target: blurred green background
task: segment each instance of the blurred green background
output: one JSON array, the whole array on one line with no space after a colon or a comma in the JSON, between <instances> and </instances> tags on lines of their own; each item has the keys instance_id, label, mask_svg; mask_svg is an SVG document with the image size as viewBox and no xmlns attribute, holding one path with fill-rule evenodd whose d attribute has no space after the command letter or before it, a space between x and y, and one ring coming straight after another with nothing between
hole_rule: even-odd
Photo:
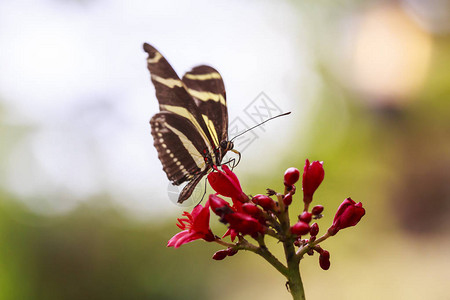
<instances>
[{"instance_id":1,"label":"blurred green background","mask_svg":"<svg viewBox=\"0 0 450 300\"><path fill-rule=\"evenodd\" d=\"M320 269L317 256L306 258L301 264L307 299L450 299L450 259L450 4L449 0L357 1L248 1L208 2L65 0L0 2L0 299L290 299L283 278L263 260L248 252L217 262L210 258L220 247L198 241L178 249L166 248L167 241L178 231L174 221L185 208L174 205L167 194L168 183L152 146L148 120L158 110L141 46L146 41L158 47L180 74L203 62L218 68L225 80L230 119L245 116L242 111L262 91L292 116L269 123L256 131L258 138L246 149L236 171L247 194L264 193L266 187L281 191L283 171L292 166L302 169L305 158L324 161L326 176L313 201L325 206L325 217L319 222L322 232L330 225L337 206L346 196L362 202L368 213L357 227L344 230L322 245L331 252L331 268L327 272ZM220 235L225 229L216 222L212 231ZM271 240L269 244L279 256L283 250ZM291 210L293 214L301 209L298 197Z\"/></svg>"}]
</instances>

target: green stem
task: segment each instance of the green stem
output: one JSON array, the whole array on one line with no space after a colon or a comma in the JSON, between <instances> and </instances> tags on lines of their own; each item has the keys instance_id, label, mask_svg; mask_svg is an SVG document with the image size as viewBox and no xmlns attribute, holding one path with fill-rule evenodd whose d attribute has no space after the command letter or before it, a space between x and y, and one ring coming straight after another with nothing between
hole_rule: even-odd
<instances>
[{"instance_id":1,"label":"green stem","mask_svg":"<svg viewBox=\"0 0 450 300\"><path fill-rule=\"evenodd\" d=\"M261 256L280 272L283 275L288 279L288 271L287 267L282 264L268 249L265 244L263 238L258 239L259 247L250 243L246 239L242 238L237 245L235 244L228 243L220 239L216 239L215 242L223 246L234 248L238 250L245 250L253 252Z\"/></svg>"},{"instance_id":2,"label":"green stem","mask_svg":"<svg viewBox=\"0 0 450 300\"><path fill-rule=\"evenodd\" d=\"M288 269L269 251L265 245L258 247L249 243L243 247L243 250L246 250L251 251L261 256L280 272L282 274L287 278L288 278Z\"/></svg>"},{"instance_id":3,"label":"green stem","mask_svg":"<svg viewBox=\"0 0 450 300\"><path fill-rule=\"evenodd\" d=\"M300 261L300 257L296 255L294 244L295 239L290 232L290 226L289 213L288 206L284 206L281 197L279 197L280 209L279 219L283 232L284 237L283 241L283 245L288 269L288 274L287 278L288 280L289 290L292 296L293 300L305 300L304 287L301 278L299 265Z\"/></svg>"},{"instance_id":4,"label":"green stem","mask_svg":"<svg viewBox=\"0 0 450 300\"><path fill-rule=\"evenodd\" d=\"M324 235L313 242L311 242L306 245L302 248L298 250L297 255L297 256L300 260L306 252L307 253L309 250L314 248L314 246L320 243L330 237L329 233L328 232L324 234Z\"/></svg>"},{"instance_id":5,"label":"green stem","mask_svg":"<svg viewBox=\"0 0 450 300\"><path fill-rule=\"evenodd\" d=\"M299 266L300 261L298 257L297 257L295 253L295 249L293 244L285 241L284 245L285 253L287 261L288 269L288 278L289 290L292 296L293 300L305 300L304 287L301 278Z\"/></svg>"}]
</instances>

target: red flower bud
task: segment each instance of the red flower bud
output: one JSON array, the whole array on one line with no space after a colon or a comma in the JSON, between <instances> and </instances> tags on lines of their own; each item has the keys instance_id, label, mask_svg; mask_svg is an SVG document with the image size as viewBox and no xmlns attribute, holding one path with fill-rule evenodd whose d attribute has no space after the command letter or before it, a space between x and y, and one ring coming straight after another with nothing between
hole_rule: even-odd
<instances>
[{"instance_id":1,"label":"red flower bud","mask_svg":"<svg viewBox=\"0 0 450 300\"><path fill-rule=\"evenodd\" d=\"M323 162L315 161L311 163L307 158L304 168L302 187L303 187L304 201L306 203L311 203L312 199L314 193L323 180L324 176Z\"/></svg>"},{"instance_id":2,"label":"red flower bud","mask_svg":"<svg viewBox=\"0 0 450 300\"><path fill-rule=\"evenodd\" d=\"M317 223L313 223L310 228L310 235L313 236L317 236L317 235L319 231L319 227Z\"/></svg>"},{"instance_id":3,"label":"red flower bud","mask_svg":"<svg viewBox=\"0 0 450 300\"><path fill-rule=\"evenodd\" d=\"M242 206L242 210L246 213L254 217L256 217L260 216L261 212L262 212L255 204L251 203L244 203Z\"/></svg>"},{"instance_id":4,"label":"red flower bud","mask_svg":"<svg viewBox=\"0 0 450 300\"><path fill-rule=\"evenodd\" d=\"M226 197L230 197L237 200L241 202L247 202L248 198L243 192L237 177L226 165L222 165L223 172L216 167L215 170L218 172L211 172L208 176L208 180L212 188L219 194Z\"/></svg>"},{"instance_id":5,"label":"red flower bud","mask_svg":"<svg viewBox=\"0 0 450 300\"><path fill-rule=\"evenodd\" d=\"M258 194L253 197L252 201L256 204L260 206L265 210L273 210L275 206L275 202L268 196L260 194Z\"/></svg>"},{"instance_id":6,"label":"red flower bud","mask_svg":"<svg viewBox=\"0 0 450 300\"><path fill-rule=\"evenodd\" d=\"M328 270L330 266L330 253L326 250L324 250L320 252L319 261L320 267L324 270Z\"/></svg>"},{"instance_id":7,"label":"red flower bud","mask_svg":"<svg viewBox=\"0 0 450 300\"><path fill-rule=\"evenodd\" d=\"M215 260L222 260L228 256L229 254L228 249L224 249L226 250L220 250L215 253L214 254L212 258Z\"/></svg>"},{"instance_id":8,"label":"red flower bud","mask_svg":"<svg viewBox=\"0 0 450 300\"><path fill-rule=\"evenodd\" d=\"M234 212L232 208L230 206L228 202L217 196L218 195L211 194L209 197L208 201L211 208L214 213L220 217L222 217L227 214L232 213Z\"/></svg>"},{"instance_id":9,"label":"red flower bud","mask_svg":"<svg viewBox=\"0 0 450 300\"><path fill-rule=\"evenodd\" d=\"M324 209L325 208L321 205L317 205L313 207L311 213L316 216L322 213Z\"/></svg>"},{"instance_id":10,"label":"red flower bud","mask_svg":"<svg viewBox=\"0 0 450 300\"><path fill-rule=\"evenodd\" d=\"M303 235L307 234L310 230L310 226L306 223L302 221L299 221L290 228L291 233L298 235Z\"/></svg>"},{"instance_id":11,"label":"red flower bud","mask_svg":"<svg viewBox=\"0 0 450 300\"><path fill-rule=\"evenodd\" d=\"M310 222L312 218L312 214L309 212L305 211L298 217L300 221L302 221L306 223L309 223Z\"/></svg>"},{"instance_id":12,"label":"red flower bud","mask_svg":"<svg viewBox=\"0 0 450 300\"><path fill-rule=\"evenodd\" d=\"M339 207L334 219L332 226L328 229L328 233L333 236L340 230L348 227L355 226L361 219L365 214L365 210L362 206L362 202L356 203L350 198L348 198L343 201Z\"/></svg>"},{"instance_id":13,"label":"red flower bud","mask_svg":"<svg viewBox=\"0 0 450 300\"><path fill-rule=\"evenodd\" d=\"M289 206L292 202L292 195L293 194L290 193L286 194L283 198L283 203L287 206Z\"/></svg>"},{"instance_id":14,"label":"red flower bud","mask_svg":"<svg viewBox=\"0 0 450 300\"><path fill-rule=\"evenodd\" d=\"M300 174L299 170L296 168L292 167L287 169L284 175L284 182L285 186L289 187L293 185L299 180Z\"/></svg>"},{"instance_id":15,"label":"red flower bud","mask_svg":"<svg viewBox=\"0 0 450 300\"><path fill-rule=\"evenodd\" d=\"M258 233L264 233L265 229L257 220L250 216L244 213L231 213L233 214L228 214L223 217L229 224L230 228L245 235L246 234L252 235Z\"/></svg>"},{"instance_id":16,"label":"red flower bud","mask_svg":"<svg viewBox=\"0 0 450 300\"><path fill-rule=\"evenodd\" d=\"M232 256L236 254L236 253L239 251L233 248L229 247L228 249L227 247L228 255L228 256Z\"/></svg>"}]
</instances>

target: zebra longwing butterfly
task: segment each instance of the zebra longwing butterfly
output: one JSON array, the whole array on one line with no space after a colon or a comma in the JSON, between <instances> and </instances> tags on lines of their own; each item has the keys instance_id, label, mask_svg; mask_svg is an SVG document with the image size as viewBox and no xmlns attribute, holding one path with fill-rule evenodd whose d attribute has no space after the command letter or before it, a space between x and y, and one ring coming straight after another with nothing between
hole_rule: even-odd
<instances>
[{"instance_id":1,"label":"zebra longwing butterfly","mask_svg":"<svg viewBox=\"0 0 450 300\"><path fill-rule=\"evenodd\" d=\"M151 132L158 155L164 170L172 184L177 185L188 182L178 197L178 203L182 203L189 198L198 182L215 166L220 166L223 158L227 152L233 148L233 143L228 140L228 117L224 84L221 75L214 68L204 65L194 67L191 71L186 73L181 80L166 59L151 45L144 43L144 51L148 53L147 64L156 93L156 98L158 99L160 112L154 115L150 120Z\"/></svg>"}]
</instances>

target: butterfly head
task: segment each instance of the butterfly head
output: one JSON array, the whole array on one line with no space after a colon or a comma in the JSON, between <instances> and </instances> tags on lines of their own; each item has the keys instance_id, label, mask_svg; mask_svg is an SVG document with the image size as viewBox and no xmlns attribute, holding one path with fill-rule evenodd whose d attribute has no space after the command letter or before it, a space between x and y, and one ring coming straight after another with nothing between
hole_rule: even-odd
<instances>
[{"instance_id":1,"label":"butterfly head","mask_svg":"<svg viewBox=\"0 0 450 300\"><path fill-rule=\"evenodd\" d=\"M233 149L234 145L235 144L231 141L223 140L222 142L221 140L220 146L222 150L222 152L225 152Z\"/></svg>"}]
</instances>

